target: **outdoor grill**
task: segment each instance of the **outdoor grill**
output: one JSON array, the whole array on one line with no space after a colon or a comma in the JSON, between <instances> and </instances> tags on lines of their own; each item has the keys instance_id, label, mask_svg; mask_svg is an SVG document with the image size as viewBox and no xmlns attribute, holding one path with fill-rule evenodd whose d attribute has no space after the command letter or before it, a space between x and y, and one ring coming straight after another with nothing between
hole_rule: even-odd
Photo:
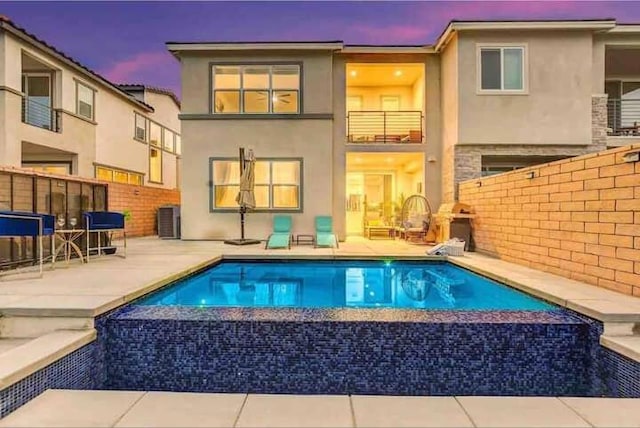
<instances>
[{"instance_id":1,"label":"outdoor grill","mask_svg":"<svg viewBox=\"0 0 640 428\"><path fill-rule=\"evenodd\" d=\"M471 231L471 219L475 217L471 212L471 208L468 204L460 203L445 203L440 205L439 209L435 216L437 228L437 242L445 242L452 238L457 238L465 241L465 251L473 251L473 247Z\"/></svg>"}]
</instances>

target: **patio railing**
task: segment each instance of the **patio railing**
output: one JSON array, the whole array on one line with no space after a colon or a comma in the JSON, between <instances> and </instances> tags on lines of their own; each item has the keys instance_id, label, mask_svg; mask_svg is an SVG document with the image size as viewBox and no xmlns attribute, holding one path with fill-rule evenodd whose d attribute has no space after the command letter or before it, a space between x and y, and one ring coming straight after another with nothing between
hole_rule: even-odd
<instances>
[{"instance_id":1,"label":"patio railing","mask_svg":"<svg viewBox=\"0 0 640 428\"><path fill-rule=\"evenodd\" d=\"M27 97L22 97L22 122L55 132L61 132L61 116L59 111L43 103Z\"/></svg>"},{"instance_id":2,"label":"patio railing","mask_svg":"<svg viewBox=\"0 0 640 428\"><path fill-rule=\"evenodd\" d=\"M409 143L418 144L423 142L423 117L421 111L349 111L347 117L347 141L350 143L391 143L402 144Z\"/></svg>"},{"instance_id":3,"label":"patio railing","mask_svg":"<svg viewBox=\"0 0 640 428\"><path fill-rule=\"evenodd\" d=\"M608 134L614 136L640 136L640 99L609 99L607 106L607 120L609 129Z\"/></svg>"}]
</instances>

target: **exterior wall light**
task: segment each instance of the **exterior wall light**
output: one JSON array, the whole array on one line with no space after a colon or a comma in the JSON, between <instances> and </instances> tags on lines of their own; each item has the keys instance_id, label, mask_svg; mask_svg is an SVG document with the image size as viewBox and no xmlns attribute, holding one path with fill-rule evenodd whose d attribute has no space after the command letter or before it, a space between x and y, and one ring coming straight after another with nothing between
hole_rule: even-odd
<instances>
[{"instance_id":1,"label":"exterior wall light","mask_svg":"<svg viewBox=\"0 0 640 428\"><path fill-rule=\"evenodd\" d=\"M624 162L629 163L636 162L640 161L640 151L636 151L634 152L628 152L623 155L623 158Z\"/></svg>"},{"instance_id":2,"label":"exterior wall light","mask_svg":"<svg viewBox=\"0 0 640 428\"><path fill-rule=\"evenodd\" d=\"M526 173L526 177L529 179L531 179L535 178L535 171L530 171Z\"/></svg>"},{"instance_id":3,"label":"exterior wall light","mask_svg":"<svg viewBox=\"0 0 640 428\"><path fill-rule=\"evenodd\" d=\"M480 187L482 186L482 182L481 181L477 181L476 183L476 187Z\"/></svg>"}]
</instances>

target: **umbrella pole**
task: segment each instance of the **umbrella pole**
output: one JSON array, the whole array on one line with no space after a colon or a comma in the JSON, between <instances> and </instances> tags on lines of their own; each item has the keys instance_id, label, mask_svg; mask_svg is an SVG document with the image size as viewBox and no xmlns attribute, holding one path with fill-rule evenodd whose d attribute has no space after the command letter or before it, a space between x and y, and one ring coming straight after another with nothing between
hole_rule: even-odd
<instances>
[{"instance_id":1,"label":"umbrella pole","mask_svg":"<svg viewBox=\"0 0 640 428\"><path fill-rule=\"evenodd\" d=\"M240 208L240 214L241 238L237 239L225 240L224 243L234 245L247 245L258 244L261 242L259 240L251 239L245 239L245 217L246 209L243 205ZM241 178L245 168L245 151L243 147L239 148L240 174Z\"/></svg>"}]
</instances>

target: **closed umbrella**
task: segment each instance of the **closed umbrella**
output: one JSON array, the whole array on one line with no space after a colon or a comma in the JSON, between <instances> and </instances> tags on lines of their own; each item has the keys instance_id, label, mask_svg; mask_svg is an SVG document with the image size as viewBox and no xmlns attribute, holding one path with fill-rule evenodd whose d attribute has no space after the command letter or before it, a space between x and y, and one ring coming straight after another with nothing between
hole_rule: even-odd
<instances>
[{"instance_id":1,"label":"closed umbrella","mask_svg":"<svg viewBox=\"0 0 640 428\"><path fill-rule=\"evenodd\" d=\"M247 157L244 162L244 169L243 169L240 181L240 189L238 194L236 200L241 209L248 210L254 209L256 205L255 200L254 186L255 182L255 160L253 156L253 152L249 151Z\"/></svg>"},{"instance_id":2,"label":"closed umbrella","mask_svg":"<svg viewBox=\"0 0 640 428\"><path fill-rule=\"evenodd\" d=\"M255 182L255 158L251 150L248 151L246 158L244 148L240 148L240 170L241 174L240 187L236 200L240 208L241 230L241 239L226 240L225 244L240 245L260 244L260 240L250 239L245 239L245 213L249 210L254 209L256 205L255 200L254 186Z\"/></svg>"}]
</instances>

